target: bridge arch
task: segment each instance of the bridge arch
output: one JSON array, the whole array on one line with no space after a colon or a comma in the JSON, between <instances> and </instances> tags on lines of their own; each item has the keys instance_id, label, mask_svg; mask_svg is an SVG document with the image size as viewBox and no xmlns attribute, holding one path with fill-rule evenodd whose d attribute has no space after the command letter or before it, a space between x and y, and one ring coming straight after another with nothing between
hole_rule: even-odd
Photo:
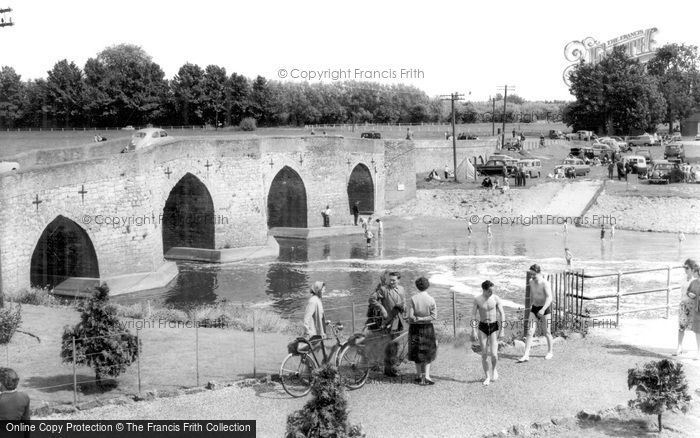
<instances>
[{"instance_id":1,"label":"bridge arch","mask_svg":"<svg viewBox=\"0 0 700 438\"><path fill-rule=\"evenodd\" d=\"M360 213L367 214L374 213L375 208L374 191L374 184L371 173L368 167L362 163L358 163L353 169L348 182L347 189L350 214L356 202L359 202L358 206Z\"/></svg>"},{"instance_id":2,"label":"bridge arch","mask_svg":"<svg viewBox=\"0 0 700 438\"><path fill-rule=\"evenodd\" d=\"M209 191L204 183L191 173L186 173L171 190L164 205L161 219L163 248L164 255L173 247L187 247L192 248L215 249L215 222L213 201Z\"/></svg>"},{"instance_id":3,"label":"bridge arch","mask_svg":"<svg viewBox=\"0 0 700 438\"><path fill-rule=\"evenodd\" d=\"M50 223L46 226L38 241L32 254L30 269L30 283L32 287L47 287L52 288L71 277L99 278L99 266L95 250L91 240L86 231L75 222L63 216L59 215Z\"/></svg>"},{"instance_id":4,"label":"bridge arch","mask_svg":"<svg viewBox=\"0 0 700 438\"><path fill-rule=\"evenodd\" d=\"M307 228L307 198L305 186L303 180L295 170L288 166L284 166L275 176L270 186L267 199L268 227L282 227Z\"/></svg>"}]
</instances>

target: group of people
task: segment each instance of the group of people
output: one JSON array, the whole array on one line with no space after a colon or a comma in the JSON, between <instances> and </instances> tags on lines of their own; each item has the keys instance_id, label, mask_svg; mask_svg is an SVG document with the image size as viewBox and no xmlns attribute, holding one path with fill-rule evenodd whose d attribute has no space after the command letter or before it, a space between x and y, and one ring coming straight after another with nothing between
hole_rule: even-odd
<instances>
[{"instance_id":1,"label":"group of people","mask_svg":"<svg viewBox=\"0 0 700 438\"><path fill-rule=\"evenodd\" d=\"M368 342L374 339L384 339L382 355L385 376L399 377L399 338L408 330L408 359L416 364L414 382L421 385L432 385L436 383L430 376L430 365L437 358L438 345L433 324L437 319L437 308L435 300L429 293L430 281L424 277L419 277L415 282L416 293L407 299L405 289L400 284L401 273L394 271L385 271L381 274L379 283L369 297L366 323ZM474 299L471 338L473 342L479 342L485 379L482 384L489 385L498 379L498 342L503 336L505 313L501 299L494 292L495 285L489 279L481 284L481 294ZM552 296L550 285L543 275L540 267L536 263L529 268L530 279L528 283L532 303L529 316L530 323L523 356L517 359L517 363L529 362L532 343L536 325L540 328L547 340L548 350L543 359L548 360L553 358L553 341L550 328ZM321 298L325 288L325 283L317 282L310 288L310 296L303 321L307 336L316 337L324 335L324 318Z\"/></svg>"},{"instance_id":2,"label":"group of people","mask_svg":"<svg viewBox=\"0 0 700 438\"><path fill-rule=\"evenodd\" d=\"M686 259L683 265L686 277L681 285L681 301L679 306L678 331L678 340L677 349L674 356L680 356L683 352L682 346L684 338L685 331L694 331L697 345L697 353L695 359L700 361L700 266L694 259Z\"/></svg>"}]
</instances>

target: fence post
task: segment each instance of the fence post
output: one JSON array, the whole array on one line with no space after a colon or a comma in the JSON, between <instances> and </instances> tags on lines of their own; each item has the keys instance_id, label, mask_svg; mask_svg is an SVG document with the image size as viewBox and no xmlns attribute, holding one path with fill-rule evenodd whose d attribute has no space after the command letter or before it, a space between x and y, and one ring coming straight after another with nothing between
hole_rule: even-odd
<instances>
[{"instance_id":1,"label":"fence post","mask_svg":"<svg viewBox=\"0 0 700 438\"><path fill-rule=\"evenodd\" d=\"M196 371L196 386L199 386L200 382L199 369L199 347L198 326L198 322L196 318L194 319L195 329L195 349Z\"/></svg>"},{"instance_id":2,"label":"fence post","mask_svg":"<svg viewBox=\"0 0 700 438\"><path fill-rule=\"evenodd\" d=\"M355 333L356 329L355 324L355 303L352 303L352 333Z\"/></svg>"},{"instance_id":3,"label":"fence post","mask_svg":"<svg viewBox=\"0 0 700 438\"><path fill-rule=\"evenodd\" d=\"M453 289L452 293L452 297L453 325L453 334L456 340L457 334L456 311L456 293Z\"/></svg>"},{"instance_id":4,"label":"fence post","mask_svg":"<svg viewBox=\"0 0 700 438\"><path fill-rule=\"evenodd\" d=\"M141 373L140 360L141 354L140 343L140 339L139 335L140 329L136 330L137 353L137 373L138 389L138 393L141 394Z\"/></svg>"},{"instance_id":5,"label":"fence post","mask_svg":"<svg viewBox=\"0 0 700 438\"><path fill-rule=\"evenodd\" d=\"M665 318L668 319L670 315L670 290L671 292L670 285L671 267L669 264L667 267L667 272L666 293L666 314Z\"/></svg>"},{"instance_id":6,"label":"fence post","mask_svg":"<svg viewBox=\"0 0 700 438\"><path fill-rule=\"evenodd\" d=\"M75 337L72 337L72 361L73 367L72 365L73 379L73 405L76 406L77 404L77 386L76 363L76 352Z\"/></svg>"},{"instance_id":7,"label":"fence post","mask_svg":"<svg viewBox=\"0 0 700 438\"><path fill-rule=\"evenodd\" d=\"M617 288L616 297L616 328L620 327L619 326L620 320L620 302L621 298L620 293L621 277L621 273L622 272L618 271L617 276L617 281L616 290Z\"/></svg>"},{"instance_id":8,"label":"fence post","mask_svg":"<svg viewBox=\"0 0 700 438\"><path fill-rule=\"evenodd\" d=\"M256 346L257 326L257 312L253 310L253 378L256 378Z\"/></svg>"}]
</instances>

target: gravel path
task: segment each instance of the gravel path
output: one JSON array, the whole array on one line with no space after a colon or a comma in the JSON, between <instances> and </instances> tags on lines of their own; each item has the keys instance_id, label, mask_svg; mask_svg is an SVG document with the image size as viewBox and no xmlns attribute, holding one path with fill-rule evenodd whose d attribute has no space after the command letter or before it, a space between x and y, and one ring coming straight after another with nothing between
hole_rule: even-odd
<instances>
[{"instance_id":1,"label":"gravel path","mask_svg":"<svg viewBox=\"0 0 700 438\"><path fill-rule=\"evenodd\" d=\"M421 387L408 382L412 377L410 364L403 365L408 377L403 381L373 380L360 390L348 393L351 423L362 423L369 437L476 436L497 432L511 425L547 421L552 418L569 417L584 409L595 411L626 403L632 396L626 385L626 370L634 365L661 357L629 346L614 344L598 336L577 340L556 344L554 360L543 361L544 350L540 347L535 349L528 364L516 364L517 352L507 351L501 355L500 380L488 387L483 387L480 356L449 345L441 346L432 374L437 383L434 387ZM307 399L290 399L278 385L258 385L253 387L232 387L219 390L117 406L103 407L55 418L96 419L257 419L259 437L278 437L283 435L287 415L302 406ZM690 387L697 388L700 382L695 377Z\"/></svg>"}]
</instances>

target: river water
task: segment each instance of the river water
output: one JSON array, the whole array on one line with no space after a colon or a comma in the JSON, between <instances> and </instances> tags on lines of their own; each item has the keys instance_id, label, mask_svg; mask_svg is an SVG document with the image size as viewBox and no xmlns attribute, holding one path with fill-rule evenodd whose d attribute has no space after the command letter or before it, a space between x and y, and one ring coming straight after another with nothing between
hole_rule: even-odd
<instances>
[{"instance_id":1,"label":"river water","mask_svg":"<svg viewBox=\"0 0 700 438\"><path fill-rule=\"evenodd\" d=\"M525 270L536 262L549 274L565 269L564 248L568 246L574 255L573 268L592 274L680 265L685 258L691 257L700 260L700 235L688 235L682 244L674 234L617 230L614 239L601 240L599 229L569 227L566 234L561 226L493 226L493 237L487 238L484 225L474 225L472 237L468 237L465 221L421 217L403 218L387 217L383 236L368 248L361 235L304 240L280 240L280 256L225 264L179 263L180 274L168 288L144 294L117 297L116 302L131 303L147 299L180 308L221 301L246 304L275 311L287 318L299 318L306 303L309 285L319 279L328 285L324 303L328 318L347 320L351 315L350 304L357 303L358 321L365 317L367 297L377 284L380 273L386 269L399 271L408 295L415 293L414 280L425 275L431 283L430 293L436 298L439 316L451 315L452 291L456 291L458 315L470 314L472 297L479 294L481 282L488 279L495 283L497 292L512 311L524 304ZM666 284L666 272L624 276L623 288L657 288ZM614 279L591 280L586 288L597 293L614 291ZM665 293L625 299L629 302L665 304ZM683 274L682 270L672 270L671 283L680 283ZM672 303L679 298L675 292Z\"/></svg>"}]
</instances>

